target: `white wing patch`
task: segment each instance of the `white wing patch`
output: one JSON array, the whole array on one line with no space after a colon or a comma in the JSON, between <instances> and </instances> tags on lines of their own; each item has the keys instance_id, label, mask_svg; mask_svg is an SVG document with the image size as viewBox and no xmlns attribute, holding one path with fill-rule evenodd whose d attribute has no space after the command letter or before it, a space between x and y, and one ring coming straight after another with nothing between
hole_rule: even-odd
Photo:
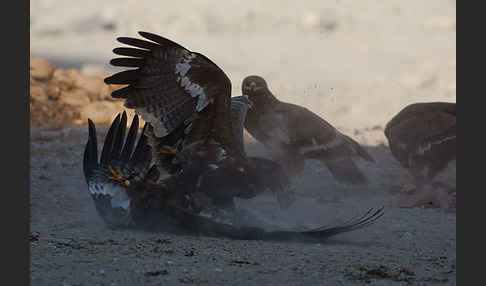
<instances>
[{"instance_id":1,"label":"white wing patch","mask_svg":"<svg viewBox=\"0 0 486 286\"><path fill-rule=\"evenodd\" d=\"M112 208L115 208L119 207L125 210L129 208L130 204L130 200L123 187L107 183L103 184L89 183L89 189L90 193L95 196L100 195L108 196L112 199L110 200Z\"/></svg>"},{"instance_id":2,"label":"white wing patch","mask_svg":"<svg viewBox=\"0 0 486 286\"><path fill-rule=\"evenodd\" d=\"M208 104L212 102L212 100L209 100L207 96L204 91L204 88L197 84L192 82L186 75L188 71L189 71L191 67L190 63L196 56L195 54L185 51L184 51L182 55L182 59L180 63L176 64L175 69L175 73L178 77L177 78L177 82L179 82L180 86L186 90L192 97L198 97L198 100L196 108L198 112L205 108Z\"/></svg>"},{"instance_id":3,"label":"white wing patch","mask_svg":"<svg viewBox=\"0 0 486 286\"><path fill-rule=\"evenodd\" d=\"M419 146L417 153L420 155L424 155L425 152L430 151L433 145L437 145L441 144L445 142L456 138L456 135L452 135L454 136L450 136L437 141L431 142L424 146Z\"/></svg>"}]
</instances>

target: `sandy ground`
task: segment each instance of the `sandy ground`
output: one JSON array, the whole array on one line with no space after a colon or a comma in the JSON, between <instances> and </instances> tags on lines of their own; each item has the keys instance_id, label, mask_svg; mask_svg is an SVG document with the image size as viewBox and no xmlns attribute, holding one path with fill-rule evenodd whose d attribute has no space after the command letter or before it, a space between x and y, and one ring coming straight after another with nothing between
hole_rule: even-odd
<instances>
[{"instance_id":1,"label":"sandy ground","mask_svg":"<svg viewBox=\"0 0 486 286\"><path fill-rule=\"evenodd\" d=\"M31 128L31 285L316 285L436 285L456 285L456 214L428 208L402 209L393 206L390 188L407 182L408 174L391 156L383 134L383 125L406 104L419 101L456 101L456 1L397 1L308 1L295 7L294 1L128 1L82 1L32 0L31 5L31 56L47 57L59 68L75 67L87 73L110 69L107 65L117 36L135 36L138 29L159 33L209 57L225 70L233 83L234 94L239 95L241 79L250 74L259 74L266 78L272 90L279 98L308 107L363 144L376 159L376 164L359 163L373 183L364 188L347 188L337 185L324 167L317 162L309 162L304 175L295 180L299 202L288 211L280 211L270 193L239 204L274 222L301 228L339 222L370 207L385 205L386 215L375 225L316 244L245 241L132 231L107 230L95 210L82 175L82 153L87 134L87 127L73 127L43 134L43 128ZM250 155L267 155L260 144L247 137L246 144Z\"/></svg>"},{"instance_id":2,"label":"sandy ground","mask_svg":"<svg viewBox=\"0 0 486 286\"><path fill-rule=\"evenodd\" d=\"M264 194L249 201L239 201L241 207L254 211L266 220L300 229L339 222L369 208L384 205L386 214L373 226L335 237L318 244L246 241L133 231L108 230L97 214L82 175L82 152L88 128L72 127L44 137L41 127L31 130L31 231L33 235L31 246L31 285L133 285L207 284L212 285L357 285L370 282L374 285L404 284L423 285L445 284L456 285L456 214L427 208L403 209L392 207L392 198L387 191L388 186L406 182L407 174L395 161L386 147L366 147L376 159L376 164L360 163L373 182L369 187L348 189L336 185L325 167L316 162L310 162L303 176L294 182L297 186L298 202L288 210L281 211L271 194ZM246 146L250 154L265 155L263 147L247 137ZM101 128L100 138L108 128ZM370 135L380 131L369 131Z\"/></svg>"}]
</instances>

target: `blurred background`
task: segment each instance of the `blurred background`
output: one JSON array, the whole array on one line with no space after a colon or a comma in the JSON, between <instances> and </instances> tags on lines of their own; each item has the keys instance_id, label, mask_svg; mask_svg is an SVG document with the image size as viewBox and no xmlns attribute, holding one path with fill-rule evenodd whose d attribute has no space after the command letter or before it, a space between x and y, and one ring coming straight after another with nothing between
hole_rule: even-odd
<instances>
[{"instance_id":1,"label":"blurred background","mask_svg":"<svg viewBox=\"0 0 486 286\"><path fill-rule=\"evenodd\" d=\"M390 118L406 105L413 102L436 101L456 102L456 2L449 0L368 1L340 0L329 1L237 0L215 1L107 0L103 1L93 0L78 1L70 0L30 0L30 55L50 60L56 68L74 68L87 75L113 71L107 64L113 56L112 49L118 46L115 38L119 36L137 36L136 31L149 31L169 38L194 51L202 53L219 65L232 80L234 95L240 95L241 82L246 75L255 74L265 77L273 93L282 100L304 105L343 130L383 127Z\"/></svg>"}]
</instances>

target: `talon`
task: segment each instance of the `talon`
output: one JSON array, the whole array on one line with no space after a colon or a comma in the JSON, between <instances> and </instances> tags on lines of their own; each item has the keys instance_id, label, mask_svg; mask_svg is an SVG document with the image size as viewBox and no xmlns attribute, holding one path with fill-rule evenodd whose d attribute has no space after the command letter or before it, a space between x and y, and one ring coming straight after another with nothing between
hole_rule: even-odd
<instances>
[{"instance_id":1,"label":"talon","mask_svg":"<svg viewBox=\"0 0 486 286\"><path fill-rule=\"evenodd\" d=\"M119 166L115 166L115 168L114 170L112 166L108 166L108 169L112 176L109 176L108 179L111 179L117 181L121 181L123 179L124 175ZM126 182L125 183L126 185Z\"/></svg>"},{"instance_id":2,"label":"talon","mask_svg":"<svg viewBox=\"0 0 486 286\"><path fill-rule=\"evenodd\" d=\"M126 187L130 186L131 183L130 180L125 180L124 182L125 186L128 186Z\"/></svg>"}]
</instances>

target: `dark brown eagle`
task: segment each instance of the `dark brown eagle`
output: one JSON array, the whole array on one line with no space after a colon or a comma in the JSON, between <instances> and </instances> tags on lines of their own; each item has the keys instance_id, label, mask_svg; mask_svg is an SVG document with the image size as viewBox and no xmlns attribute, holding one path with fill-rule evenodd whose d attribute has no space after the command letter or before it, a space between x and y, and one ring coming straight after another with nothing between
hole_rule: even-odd
<instances>
[{"instance_id":1,"label":"dark brown eagle","mask_svg":"<svg viewBox=\"0 0 486 286\"><path fill-rule=\"evenodd\" d=\"M197 193L188 194L184 192L186 183L177 176L164 176L152 162L152 148L148 143L149 139L146 133L149 127L146 122L137 141L139 122L138 115L134 118L127 134L126 129L127 117L125 112L115 118L106 135L100 156L98 156L96 126L89 120L89 135L84 154L83 168L89 191L98 212L108 226L115 228L137 228L155 230L170 230L212 236L223 236L236 239L278 240L310 240L326 238L341 233L365 227L373 223L383 215L383 209L371 209L363 215L355 217L342 225L318 228L306 231L273 231L269 232L257 227L241 226L234 222L227 219L211 216L194 206L197 202Z\"/></svg>"},{"instance_id":2,"label":"dark brown eagle","mask_svg":"<svg viewBox=\"0 0 486 286\"><path fill-rule=\"evenodd\" d=\"M365 226L382 215L382 208L342 226L331 228L322 228L307 232L269 232L256 228L244 228L218 222L201 215L207 206L201 203L201 197L209 198L212 207L234 209L233 197L251 198L269 188L275 192L281 207L288 207L293 200L292 188L282 168L271 160L246 156L241 139L245 109L245 98L231 98L231 84L224 72L205 56L191 51L163 37L145 32L138 33L149 41L123 37L118 42L133 46L113 49L115 54L129 56L111 60L111 65L136 68L117 73L105 79L106 84L125 84L126 86L113 92L112 97L126 99L125 106L136 110L147 123L133 152L138 126L138 116L134 120L126 137L126 114L117 116L107 134L101 156L98 162L96 133L93 123L89 123L90 134L85 150L84 173L99 213L109 225L136 227L169 223L197 233L212 234L248 239L287 238L298 236L313 237L323 237Z\"/></svg>"},{"instance_id":3,"label":"dark brown eagle","mask_svg":"<svg viewBox=\"0 0 486 286\"><path fill-rule=\"evenodd\" d=\"M306 159L316 159L324 163L335 178L341 183L355 185L366 184L368 180L351 159L355 157L360 157L368 161L374 162L373 158L355 141L347 135L341 133L328 122L304 107L280 101L270 91L265 80L259 76L248 76L242 82L242 93L248 96L251 102L251 107L248 112L245 123L246 130L256 139L270 149L277 152L277 159L291 175L301 172L304 168Z\"/></svg>"},{"instance_id":4,"label":"dark brown eagle","mask_svg":"<svg viewBox=\"0 0 486 286\"><path fill-rule=\"evenodd\" d=\"M425 204L432 204L444 210L450 210L455 208L455 195L452 191L456 187L445 186L443 182L433 180L456 159L456 103L436 102L429 103L416 103L407 106L403 109L388 122L384 131L389 143L392 154L408 170L412 177L414 186L407 186L408 189L415 188L417 192L399 203L402 207L412 207Z\"/></svg>"}]
</instances>

